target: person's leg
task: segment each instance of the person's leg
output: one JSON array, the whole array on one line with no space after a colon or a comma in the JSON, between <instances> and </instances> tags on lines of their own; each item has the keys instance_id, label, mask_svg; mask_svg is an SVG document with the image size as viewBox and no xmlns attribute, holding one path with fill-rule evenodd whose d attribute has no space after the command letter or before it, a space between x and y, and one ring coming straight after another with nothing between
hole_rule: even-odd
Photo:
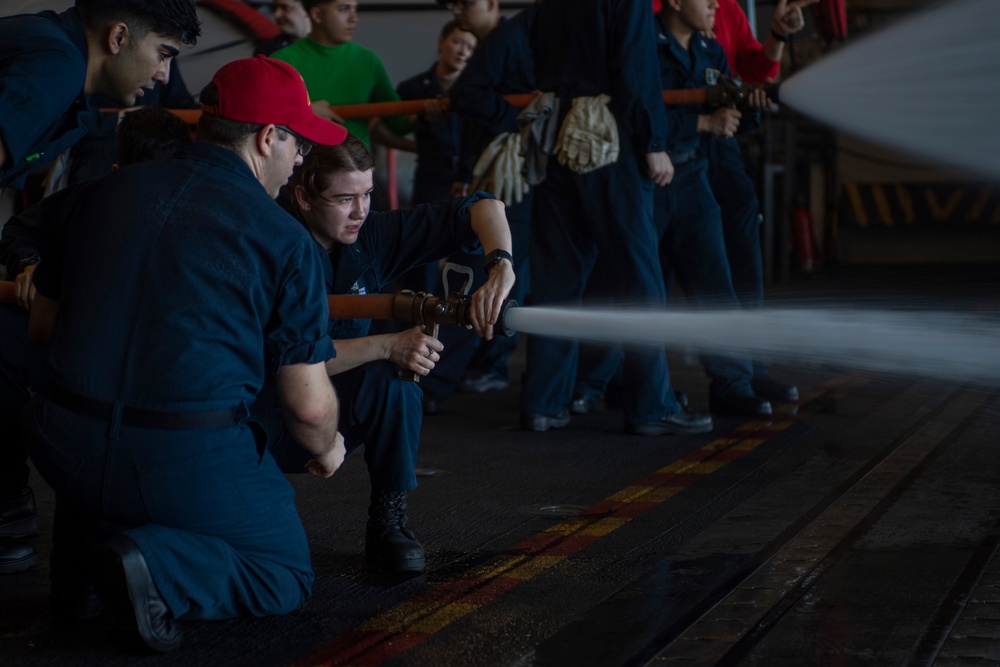
<instances>
[{"instance_id":1,"label":"person's leg","mask_svg":"<svg viewBox=\"0 0 1000 667\"><path fill-rule=\"evenodd\" d=\"M417 487L415 471L422 420L420 390L415 383L398 379L395 366L387 362L375 362L332 377L341 398L341 428L350 451L362 444L372 486L366 535L366 559L376 568L397 572L421 572L425 566L425 551L408 525L407 508L407 493Z\"/></svg>"},{"instance_id":2,"label":"person's leg","mask_svg":"<svg viewBox=\"0 0 1000 667\"><path fill-rule=\"evenodd\" d=\"M218 619L287 613L302 603L310 593L313 577L306 538L294 505L294 492L271 457L246 424L238 427L190 431L109 427L108 423L67 411L41 395L34 398L25 413L26 444L38 470L65 503L71 503L71 511L107 533L115 526L137 545L139 558L150 573L154 596L162 600L167 619ZM82 559L79 541L74 544L57 542L53 547ZM66 532L53 536L60 541Z\"/></svg>"},{"instance_id":3,"label":"person's leg","mask_svg":"<svg viewBox=\"0 0 1000 667\"><path fill-rule=\"evenodd\" d=\"M330 377L340 399L340 430L344 436L348 455L363 447L372 487L368 526L366 532L366 557L377 567L394 571L422 571L425 561L424 549L408 527L406 493L417 486L415 471L421 423L421 391L416 383L400 380L397 376L397 366L388 362L376 362ZM268 449L284 473L305 473L304 465L312 457L290 434L284 424L283 408L272 385L268 385L262 392L252 409L252 417L256 428L265 434Z\"/></svg>"},{"instance_id":4,"label":"person's leg","mask_svg":"<svg viewBox=\"0 0 1000 667\"><path fill-rule=\"evenodd\" d=\"M31 543L24 539L37 533L36 506L29 484L29 470L21 433L21 414L30 397L29 389L36 390L42 386L47 376L47 357L45 351L33 346L27 338L28 312L16 306L2 304L0 308L0 382L0 468L0 573L11 573L26 569L38 562L38 555Z\"/></svg>"},{"instance_id":5,"label":"person's leg","mask_svg":"<svg viewBox=\"0 0 1000 667\"><path fill-rule=\"evenodd\" d=\"M719 208L712 194L707 177L707 160L695 159L678 167L673 180L657 197L657 212L670 217L670 223L661 249L666 255L689 302L696 308L740 309L733 289ZM749 358L712 354L702 356L702 362L710 381L710 404L713 412L750 416L771 414L771 405L765 400L755 397L751 388L752 366Z\"/></svg>"},{"instance_id":6,"label":"person's leg","mask_svg":"<svg viewBox=\"0 0 1000 667\"><path fill-rule=\"evenodd\" d=\"M607 285L614 299L622 305L663 309L665 305L665 293L658 247L659 235L653 219L653 184L643 172L645 167L628 142L623 141L618 162L608 167L580 176L582 205L588 213L585 224L600 249L596 268L597 278ZM681 407L671 386L663 347L630 347L625 350L623 366L623 406L626 430L633 433L652 434L703 432L712 428L708 416L692 415Z\"/></svg>"},{"instance_id":7,"label":"person's leg","mask_svg":"<svg viewBox=\"0 0 1000 667\"><path fill-rule=\"evenodd\" d=\"M578 225L582 211L575 177L567 168L550 161L546 178L535 190L533 220L530 236L530 253L533 258L545 257L545 261L534 261L532 268L532 284L529 305L579 305L597 255L597 245ZM538 431L565 426L569 421L568 405L571 401L577 364L578 344L574 341L530 334L527 343L527 371L521 398L522 428Z\"/></svg>"},{"instance_id":8,"label":"person's leg","mask_svg":"<svg viewBox=\"0 0 1000 667\"><path fill-rule=\"evenodd\" d=\"M710 181L713 193L720 206L723 229L734 289L741 307L746 310L760 308L763 302L764 288L762 251L760 237L761 215L756 189L746 170L739 144L734 140L709 142ZM754 360L752 385L755 392L764 398L777 401L793 401L798 399L798 391L795 386L770 379L765 363Z\"/></svg>"},{"instance_id":9,"label":"person's leg","mask_svg":"<svg viewBox=\"0 0 1000 667\"><path fill-rule=\"evenodd\" d=\"M621 367L623 352L620 346L588 344L580 344L577 373L571 406L571 411L576 414L586 414L591 412L596 404L605 394L609 385Z\"/></svg>"}]
</instances>

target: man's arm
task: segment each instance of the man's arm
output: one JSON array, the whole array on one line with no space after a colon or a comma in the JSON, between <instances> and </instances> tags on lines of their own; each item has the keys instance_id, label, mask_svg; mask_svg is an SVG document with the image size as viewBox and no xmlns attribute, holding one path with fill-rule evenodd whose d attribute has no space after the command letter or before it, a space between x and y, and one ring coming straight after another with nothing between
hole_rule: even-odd
<instances>
[{"instance_id":1,"label":"man's arm","mask_svg":"<svg viewBox=\"0 0 1000 667\"><path fill-rule=\"evenodd\" d=\"M322 477L330 477L343 461L346 452L341 434L337 430L339 414L339 404L323 363L309 364L303 363L282 366L277 375L277 389L285 407L286 425L293 436L315 458L305 465L310 473ZM36 314L33 306L32 320Z\"/></svg>"},{"instance_id":2,"label":"man's arm","mask_svg":"<svg viewBox=\"0 0 1000 667\"><path fill-rule=\"evenodd\" d=\"M0 170L7 168L6 164L7 160L7 149L1 137L0 140Z\"/></svg>"}]
</instances>

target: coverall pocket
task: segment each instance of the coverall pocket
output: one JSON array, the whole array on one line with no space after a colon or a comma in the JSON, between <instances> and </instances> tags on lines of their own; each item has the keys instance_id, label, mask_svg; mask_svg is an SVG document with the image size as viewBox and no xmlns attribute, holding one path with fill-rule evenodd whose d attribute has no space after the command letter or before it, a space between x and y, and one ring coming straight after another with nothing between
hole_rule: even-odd
<instances>
[{"instance_id":1,"label":"coverall pocket","mask_svg":"<svg viewBox=\"0 0 1000 667\"><path fill-rule=\"evenodd\" d=\"M249 507L237 481L238 462L232 460L195 458L183 461L171 462L158 461L154 464L139 464L136 469L142 499L150 522L197 532L216 534L230 530L247 520Z\"/></svg>"}]
</instances>

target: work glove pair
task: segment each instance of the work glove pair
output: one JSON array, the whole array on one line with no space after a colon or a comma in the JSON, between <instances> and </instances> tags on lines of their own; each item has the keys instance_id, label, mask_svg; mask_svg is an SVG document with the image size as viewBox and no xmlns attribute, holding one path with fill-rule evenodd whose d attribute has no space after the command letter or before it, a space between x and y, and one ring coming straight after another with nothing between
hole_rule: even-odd
<instances>
[{"instance_id":1,"label":"work glove pair","mask_svg":"<svg viewBox=\"0 0 1000 667\"><path fill-rule=\"evenodd\" d=\"M507 204L520 203L529 190L529 186L523 174L524 158L521 154L521 138L517 132L506 132L499 135L486 147L473 168L472 188L485 190Z\"/></svg>"},{"instance_id":2,"label":"work glove pair","mask_svg":"<svg viewBox=\"0 0 1000 667\"><path fill-rule=\"evenodd\" d=\"M555 153L559 162L577 173L587 173L617 161L619 153L619 138L616 120L607 105L611 98L606 93L592 97L574 97L571 109L564 119L555 148Z\"/></svg>"}]
</instances>

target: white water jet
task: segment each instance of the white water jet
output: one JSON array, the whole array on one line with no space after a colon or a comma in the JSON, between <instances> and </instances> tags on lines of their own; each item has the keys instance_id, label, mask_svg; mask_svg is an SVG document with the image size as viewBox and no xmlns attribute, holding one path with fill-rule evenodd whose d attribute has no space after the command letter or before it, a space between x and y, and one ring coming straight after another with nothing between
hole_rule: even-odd
<instances>
[{"instance_id":1,"label":"white water jet","mask_svg":"<svg viewBox=\"0 0 1000 667\"><path fill-rule=\"evenodd\" d=\"M947 312L904 312L851 309L782 309L698 311L653 311L604 309L588 310L546 307L510 308L504 321L509 327L525 333L596 342L665 346L686 351L756 357L783 362L795 361L991 384L1000 383L1000 322Z\"/></svg>"},{"instance_id":2,"label":"white water jet","mask_svg":"<svg viewBox=\"0 0 1000 667\"><path fill-rule=\"evenodd\" d=\"M781 86L781 102L837 128L868 139L1000 179L1000 132L996 126L1000 107L1000 37L996 34L1000 18L1000 0L953 0L917 13L889 28L850 44L788 78Z\"/></svg>"}]
</instances>

